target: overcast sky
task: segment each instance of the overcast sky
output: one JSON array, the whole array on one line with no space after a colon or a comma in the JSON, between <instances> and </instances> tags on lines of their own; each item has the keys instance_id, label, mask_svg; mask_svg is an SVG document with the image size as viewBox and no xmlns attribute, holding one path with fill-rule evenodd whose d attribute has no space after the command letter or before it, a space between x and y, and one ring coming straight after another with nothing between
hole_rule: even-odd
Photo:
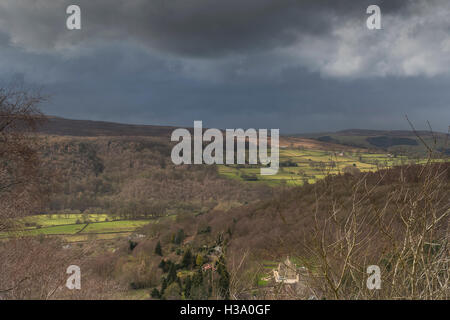
<instances>
[{"instance_id":1,"label":"overcast sky","mask_svg":"<svg viewBox=\"0 0 450 320\"><path fill-rule=\"evenodd\" d=\"M386 129L408 129L405 114L420 128L424 128L428 119L436 130L447 131L450 117L450 0L386 0L342 0L99 0L0 0L0 82L7 82L11 79L22 79L26 84L41 87L52 99L41 108L45 113L70 118L112 121L129 123L192 126L194 120L203 120L204 126L226 128L280 128L282 133L329 131L351 128ZM66 7L74 3L81 7L82 29L71 31L66 28ZM366 8L371 4L380 5L382 13L382 30L368 30Z\"/></svg>"}]
</instances>

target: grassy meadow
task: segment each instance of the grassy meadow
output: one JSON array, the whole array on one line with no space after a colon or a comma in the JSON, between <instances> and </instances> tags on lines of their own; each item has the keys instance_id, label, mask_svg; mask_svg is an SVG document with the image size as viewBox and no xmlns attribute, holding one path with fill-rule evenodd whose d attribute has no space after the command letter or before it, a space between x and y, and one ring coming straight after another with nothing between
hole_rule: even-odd
<instances>
[{"instance_id":1,"label":"grassy meadow","mask_svg":"<svg viewBox=\"0 0 450 320\"><path fill-rule=\"evenodd\" d=\"M106 214L44 214L30 216L18 221L18 224L24 226L24 229L20 231L9 231L0 233L0 238L9 238L15 236L37 236L41 235L48 236L59 236L69 242L80 242L94 239L105 240L113 239L129 235L137 229L149 223L154 223L156 219L122 220L114 220Z\"/></svg>"},{"instance_id":2,"label":"grassy meadow","mask_svg":"<svg viewBox=\"0 0 450 320\"><path fill-rule=\"evenodd\" d=\"M387 153L372 153L357 151L350 151L338 152L322 150L280 148L280 167L277 175L269 176L264 176L260 175L260 167L248 165L219 165L219 173L226 177L251 182L262 182L272 185L285 184L295 186L307 183L312 184L330 174L336 174L343 173L347 167L354 167L358 169L362 172L374 171L385 168L413 163L423 163L427 161L423 159L414 159L401 155L394 155Z\"/></svg>"}]
</instances>

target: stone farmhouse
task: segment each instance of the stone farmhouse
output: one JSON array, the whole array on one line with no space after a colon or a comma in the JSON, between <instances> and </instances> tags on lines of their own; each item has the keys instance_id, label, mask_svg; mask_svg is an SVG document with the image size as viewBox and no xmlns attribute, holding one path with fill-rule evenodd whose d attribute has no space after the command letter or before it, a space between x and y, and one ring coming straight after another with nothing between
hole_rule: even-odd
<instances>
[{"instance_id":1,"label":"stone farmhouse","mask_svg":"<svg viewBox=\"0 0 450 320\"><path fill-rule=\"evenodd\" d=\"M288 256L287 258L284 262L280 263L279 264L277 268L273 270L275 282L279 283L290 284L294 284L299 282L299 274L295 265L290 260Z\"/></svg>"}]
</instances>

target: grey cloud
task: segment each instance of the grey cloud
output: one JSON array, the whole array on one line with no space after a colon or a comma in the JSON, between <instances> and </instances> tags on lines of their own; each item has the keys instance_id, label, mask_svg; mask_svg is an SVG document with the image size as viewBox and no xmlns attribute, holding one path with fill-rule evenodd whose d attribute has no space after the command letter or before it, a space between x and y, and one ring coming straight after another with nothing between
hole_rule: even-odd
<instances>
[{"instance_id":1,"label":"grey cloud","mask_svg":"<svg viewBox=\"0 0 450 320\"><path fill-rule=\"evenodd\" d=\"M81 0L77 2L82 9L82 31L65 30L65 9L70 1L37 0L31 3L25 0L3 0L0 4L0 27L9 37L12 44L30 51L45 52L77 53L81 46L88 47L111 41L132 41L145 47L185 59L222 60L237 56L243 58L270 52L278 52L279 59L294 66L300 65L322 74L335 77L396 76L436 75L450 72L450 19L450 4L445 0L364 0L360 1L346 0L337 1L333 0L173 0L169 1L159 0L148 1L144 0L117 1L105 0ZM369 4L381 5L383 17L383 31L370 31L365 28L366 9Z\"/></svg>"},{"instance_id":2,"label":"grey cloud","mask_svg":"<svg viewBox=\"0 0 450 320\"><path fill-rule=\"evenodd\" d=\"M43 107L43 112L66 117L137 123L176 125L191 125L194 120L202 119L207 127L279 127L284 132L323 131L356 127L395 129L408 128L403 114L418 122L429 120L437 130L446 130L450 114L448 93L450 64L449 14L450 4L445 0L415 1L346 1L242 0L216 1L208 0L135 1L78 0L83 12L82 31L66 31L65 26L65 7L73 1L35 0L1 0L0 8L0 79L20 74L27 82L43 86L52 97L51 102ZM383 14L383 30L372 32L365 28L367 4L380 4Z\"/></svg>"},{"instance_id":3,"label":"grey cloud","mask_svg":"<svg viewBox=\"0 0 450 320\"><path fill-rule=\"evenodd\" d=\"M307 34L318 35L330 33L338 18L341 23L356 16L363 22L365 15L365 10L369 4L380 4L385 14L400 14L408 9L409 1L395 0L386 1L376 0L351 1L315 0L188 0L133 0L127 1L95 0L80 0L76 2L82 8L83 18L83 30L77 33L65 31L65 9L72 1L37 0L32 2L25 0L4 0L0 5L0 24L10 35L13 43L40 49L49 48L53 49L84 41L113 38L132 38L153 47L179 54L195 56L219 56L232 53L241 53L287 46L295 43L300 35Z\"/></svg>"},{"instance_id":4,"label":"grey cloud","mask_svg":"<svg viewBox=\"0 0 450 320\"><path fill-rule=\"evenodd\" d=\"M44 91L52 96L50 103L42 106L44 113L73 118L181 126L192 125L194 120L204 120L205 126L227 128L243 127L270 128L280 128L282 133L337 130L352 127L380 129L407 129L408 125L404 118L405 113L421 128L428 119L436 130L446 130L450 115L448 105L450 94L447 89L450 82L448 77L440 76L430 79L421 77L376 79L348 79L324 78L320 74L308 72L302 67L284 69L278 76L262 77L252 72L242 75L236 71L220 81L211 81L202 78L196 79L180 73L183 66L173 65L167 61L154 57L149 57L144 49L124 43L99 48L92 54L70 59L24 52L15 55L13 50L7 58L9 65L21 67L8 69L10 74L14 70L24 74L24 81L44 84ZM266 56L249 68L254 68L271 60L273 56ZM7 74L5 67L0 65L1 76ZM0 61L4 61L2 49ZM247 66L248 61L244 61L242 65Z\"/></svg>"}]
</instances>

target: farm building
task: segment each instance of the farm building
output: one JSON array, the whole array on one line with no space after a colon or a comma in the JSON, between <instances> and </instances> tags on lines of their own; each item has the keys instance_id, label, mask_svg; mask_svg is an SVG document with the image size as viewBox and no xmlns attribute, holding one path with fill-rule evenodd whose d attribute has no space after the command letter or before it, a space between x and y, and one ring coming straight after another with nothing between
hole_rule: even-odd
<instances>
[{"instance_id":1,"label":"farm building","mask_svg":"<svg viewBox=\"0 0 450 320\"><path fill-rule=\"evenodd\" d=\"M273 274L274 272L274 278L277 283L293 284L299 282L299 275L296 267L290 260L288 256L287 259L283 262L278 265L277 269L274 269Z\"/></svg>"}]
</instances>

